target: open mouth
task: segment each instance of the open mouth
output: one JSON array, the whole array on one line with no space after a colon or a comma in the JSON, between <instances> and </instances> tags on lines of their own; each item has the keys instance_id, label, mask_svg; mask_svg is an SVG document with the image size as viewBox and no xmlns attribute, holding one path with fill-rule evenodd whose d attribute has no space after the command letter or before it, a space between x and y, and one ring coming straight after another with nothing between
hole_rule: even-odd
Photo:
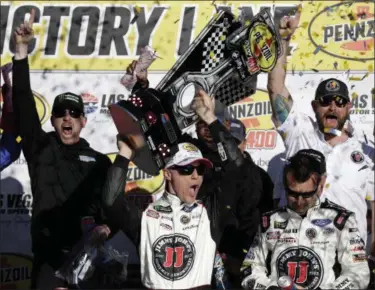
<instances>
[{"instance_id":1,"label":"open mouth","mask_svg":"<svg viewBox=\"0 0 375 290\"><path fill-rule=\"evenodd\" d=\"M191 197L197 196L196 195L199 189L199 186L197 185L192 185L191 187L190 185L190 190L189 190Z\"/></svg>"},{"instance_id":2,"label":"open mouth","mask_svg":"<svg viewBox=\"0 0 375 290\"><path fill-rule=\"evenodd\" d=\"M332 114L328 114L325 116L326 124L327 125L329 126L327 127L333 127L337 125L338 117L336 115Z\"/></svg>"},{"instance_id":3,"label":"open mouth","mask_svg":"<svg viewBox=\"0 0 375 290\"><path fill-rule=\"evenodd\" d=\"M71 135L72 133L72 127L70 126L64 126L62 127L63 131L63 134L67 135Z\"/></svg>"}]
</instances>

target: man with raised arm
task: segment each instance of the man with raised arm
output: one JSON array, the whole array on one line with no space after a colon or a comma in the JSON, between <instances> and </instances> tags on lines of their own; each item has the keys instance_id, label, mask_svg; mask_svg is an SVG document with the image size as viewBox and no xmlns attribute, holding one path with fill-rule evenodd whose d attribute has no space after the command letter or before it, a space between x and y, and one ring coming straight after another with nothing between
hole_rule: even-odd
<instances>
[{"instance_id":1,"label":"man with raised arm","mask_svg":"<svg viewBox=\"0 0 375 290\"><path fill-rule=\"evenodd\" d=\"M327 197L332 201L354 212L358 223L360 234L365 242L367 238L366 221L367 205L366 200L374 201L374 179L373 162L365 151L363 144L359 141L354 130L347 130L345 124L349 124L350 110L352 106L347 85L338 79L330 78L322 81L317 88L311 104L315 115L315 119L298 111L297 107L293 105L293 100L290 93L285 84L286 75L287 53L291 37L298 27L301 14L301 6L299 6L296 15L292 17L287 16L281 19L279 29L282 40L284 54L279 58L275 68L268 76L268 90L273 112L272 119L283 139L286 149L286 157L289 158L301 149L316 149L323 153L327 160L327 182L321 197L323 201ZM281 186L276 186L276 197L283 198L285 195ZM281 175L278 184L282 184ZM285 198L280 205L285 205Z\"/></svg>"},{"instance_id":2,"label":"man with raised arm","mask_svg":"<svg viewBox=\"0 0 375 290\"><path fill-rule=\"evenodd\" d=\"M74 246L82 237L81 224L81 218L90 216L94 218L97 224L103 222L100 204L100 194L105 178L106 172L111 163L108 157L92 149L86 141L80 137L81 130L85 127L87 121L84 114L84 106L81 96L69 92L58 95L55 99L53 104L51 122L55 130L47 133L42 129L30 84L30 77L28 59L28 44L35 37L32 28L36 10L31 10L30 20L16 28L15 32L16 50L13 60L13 104L19 123L19 132L22 139L22 150L27 161L33 197L31 228L33 258L32 281L31 288L43 289L51 289L64 286L65 282L55 277L55 271L63 264L65 259Z\"/></svg>"}]
</instances>

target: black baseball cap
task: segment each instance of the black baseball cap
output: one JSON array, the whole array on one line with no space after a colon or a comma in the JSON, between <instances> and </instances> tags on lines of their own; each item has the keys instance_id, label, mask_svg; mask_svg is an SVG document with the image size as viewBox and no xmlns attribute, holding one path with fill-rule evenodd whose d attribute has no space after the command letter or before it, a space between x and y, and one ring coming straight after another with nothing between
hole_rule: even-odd
<instances>
[{"instance_id":1,"label":"black baseball cap","mask_svg":"<svg viewBox=\"0 0 375 290\"><path fill-rule=\"evenodd\" d=\"M350 101L349 92L347 85L343 82L339 80L334 78L330 78L323 81L319 84L316 90L315 95L315 99L317 99L321 97L330 96L340 96L348 101Z\"/></svg>"},{"instance_id":2,"label":"black baseball cap","mask_svg":"<svg viewBox=\"0 0 375 290\"><path fill-rule=\"evenodd\" d=\"M57 109L73 109L78 110L83 113L84 113L84 107L83 100L81 96L70 92L66 92L55 97L52 109L53 111Z\"/></svg>"},{"instance_id":3,"label":"black baseball cap","mask_svg":"<svg viewBox=\"0 0 375 290\"><path fill-rule=\"evenodd\" d=\"M233 137L240 143L244 141L246 138L246 129L244 125L240 120L236 119L231 119L230 122L230 132Z\"/></svg>"},{"instance_id":4,"label":"black baseball cap","mask_svg":"<svg viewBox=\"0 0 375 290\"><path fill-rule=\"evenodd\" d=\"M288 159L289 163L291 167L297 168L300 163L302 158L307 158L309 161L308 165L307 165L312 172L316 172L320 175L322 175L327 172L326 171L326 165L325 156L319 151L312 149L303 149L298 151L295 155Z\"/></svg>"}]
</instances>

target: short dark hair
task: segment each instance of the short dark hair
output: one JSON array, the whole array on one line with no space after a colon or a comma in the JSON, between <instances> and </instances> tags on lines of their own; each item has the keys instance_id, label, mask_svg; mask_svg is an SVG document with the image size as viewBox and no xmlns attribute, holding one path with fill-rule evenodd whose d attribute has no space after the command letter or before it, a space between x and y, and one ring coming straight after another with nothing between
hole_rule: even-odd
<instances>
[{"instance_id":1,"label":"short dark hair","mask_svg":"<svg viewBox=\"0 0 375 290\"><path fill-rule=\"evenodd\" d=\"M304 149L299 151L287 161L284 170L284 185L287 186L287 180L286 178L288 173L292 173L294 178L298 183L302 183L307 181L314 173L319 177L326 173L326 168L325 159L324 155L320 152L312 149Z\"/></svg>"}]
</instances>

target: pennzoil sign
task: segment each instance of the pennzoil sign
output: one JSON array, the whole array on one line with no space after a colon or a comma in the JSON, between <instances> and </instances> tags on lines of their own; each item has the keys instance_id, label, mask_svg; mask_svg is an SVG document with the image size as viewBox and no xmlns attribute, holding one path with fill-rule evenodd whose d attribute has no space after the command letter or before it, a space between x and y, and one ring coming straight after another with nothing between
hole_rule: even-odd
<instances>
[{"instance_id":1,"label":"pennzoil sign","mask_svg":"<svg viewBox=\"0 0 375 290\"><path fill-rule=\"evenodd\" d=\"M347 60L362 61L374 61L374 46L375 32L374 9L374 2L370 1L346 1L327 7L315 15L310 22L308 31L311 42L323 52L334 57Z\"/></svg>"},{"instance_id":2,"label":"pennzoil sign","mask_svg":"<svg viewBox=\"0 0 375 290\"><path fill-rule=\"evenodd\" d=\"M30 289L31 278L32 262L32 258L28 256L22 254L14 253L0 253L0 259L1 263L0 274L1 279L0 280L1 289Z\"/></svg>"}]
</instances>

